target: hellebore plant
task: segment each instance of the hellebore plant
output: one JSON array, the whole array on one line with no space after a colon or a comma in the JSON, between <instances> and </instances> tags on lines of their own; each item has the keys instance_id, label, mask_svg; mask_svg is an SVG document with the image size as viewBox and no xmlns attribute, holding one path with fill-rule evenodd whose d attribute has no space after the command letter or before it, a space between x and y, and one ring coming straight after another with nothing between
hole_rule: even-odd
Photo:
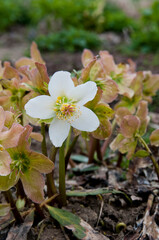
<instances>
[{"instance_id":1,"label":"hellebore plant","mask_svg":"<svg viewBox=\"0 0 159 240\"><path fill-rule=\"evenodd\" d=\"M48 90L51 96L44 95L36 97L28 101L28 102L25 106L26 113L30 116L34 118L38 118L44 120L50 120L49 132L49 136L52 142L55 147L61 147L60 150L59 174L60 184L59 188L62 189L61 195L63 196L65 203L65 179L64 181L65 173L64 148L63 143L66 139L69 133L71 126L81 131L93 132L98 128L99 124L98 118L93 111L83 105L92 100L95 96L97 92L97 88L95 83L90 81L84 84L79 85L75 87L69 72L59 71L52 76L48 85Z\"/></svg>"},{"instance_id":2,"label":"hellebore plant","mask_svg":"<svg viewBox=\"0 0 159 240\"><path fill-rule=\"evenodd\" d=\"M148 145L144 140L143 136L146 132L150 119L148 115L148 104L159 88L159 74L153 74L149 71L144 71L136 72L134 63L130 60L125 64L116 64L112 55L107 51L100 51L98 56L94 56L90 50L85 49L82 55L82 61L83 67L80 71L71 73L64 71L55 72L49 79L45 63L41 56L36 44L32 42L31 49L31 58L21 58L15 63L15 67L7 62L0 66L0 190L6 194L14 215L20 223L22 219L16 208L10 189L14 186L18 189L22 185L25 195L35 203L35 207L40 209L40 206L44 206L46 201L49 202L58 195L53 176L54 163L57 151L59 147L59 195L56 201L62 206L66 204L65 172L71 154L79 134L89 143L88 151L89 163L93 162L95 150L99 160L103 160L106 148L110 144L111 150L126 154L126 159L133 159L133 157L150 157L155 168L158 177L159 179L159 167ZM49 123L49 137L53 145L49 153L50 160L47 155L47 147L45 139L45 125ZM42 153L36 152L31 149L31 138L42 141ZM159 129L155 129L150 136L150 145L159 146ZM41 125L41 130L42 136L37 133L32 132L32 127L28 125L28 122L37 126ZM76 135L72 141L71 134L72 127ZM44 192L45 179L47 188ZM142 146L145 150L137 150ZM108 104L110 103L113 109Z\"/></svg>"}]
</instances>

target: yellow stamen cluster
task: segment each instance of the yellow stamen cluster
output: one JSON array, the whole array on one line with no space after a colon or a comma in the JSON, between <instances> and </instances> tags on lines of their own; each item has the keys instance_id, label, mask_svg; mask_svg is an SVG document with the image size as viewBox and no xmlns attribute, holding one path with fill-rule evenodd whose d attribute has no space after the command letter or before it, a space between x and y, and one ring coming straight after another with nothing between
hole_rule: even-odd
<instances>
[{"instance_id":1,"label":"yellow stamen cluster","mask_svg":"<svg viewBox=\"0 0 159 240\"><path fill-rule=\"evenodd\" d=\"M0 143L0 151L1 153L4 149L4 148Z\"/></svg>"},{"instance_id":2,"label":"yellow stamen cluster","mask_svg":"<svg viewBox=\"0 0 159 240\"><path fill-rule=\"evenodd\" d=\"M78 118L80 114L80 112L74 101L72 99L68 99L65 97L58 97L55 104L54 110L56 113L57 118L61 120L67 120L68 122L71 121L71 117L74 116L76 117L74 118Z\"/></svg>"}]
</instances>

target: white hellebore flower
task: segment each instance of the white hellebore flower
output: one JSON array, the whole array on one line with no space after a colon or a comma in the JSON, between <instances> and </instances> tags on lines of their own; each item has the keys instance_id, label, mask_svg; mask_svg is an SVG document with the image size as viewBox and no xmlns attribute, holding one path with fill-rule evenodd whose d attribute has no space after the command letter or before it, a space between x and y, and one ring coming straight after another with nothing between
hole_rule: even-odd
<instances>
[{"instance_id":1,"label":"white hellebore flower","mask_svg":"<svg viewBox=\"0 0 159 240\"><path fill-rule=\"evenodd\" d=\"M97 91L97 87L95 82L89 81L76 87L75 87L73 82L71 78L71 73L64 71L57 71L51 78L48 86L48 90L51 96L45 95L38 96L28 101L28 102L25 106L26 113L30 116L34 118L44 119L48 119L53 118L53 119L49 127L49 136L52 142L55 147L60 147L68 136L69 132L71 126L79 130L84 131L91 132L96 130L99 125L99 121L97 117L94 112L84 106L88 101L92 100L95 96Z\"/></svg>"}]
</instances>

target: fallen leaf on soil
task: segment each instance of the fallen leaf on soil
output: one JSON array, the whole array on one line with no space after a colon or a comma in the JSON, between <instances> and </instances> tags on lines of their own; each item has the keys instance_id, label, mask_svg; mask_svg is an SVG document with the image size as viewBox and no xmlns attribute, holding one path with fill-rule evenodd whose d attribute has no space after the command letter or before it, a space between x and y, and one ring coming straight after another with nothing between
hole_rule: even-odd
<instances>
[{"instance_id":1,"label":"fallen leaf on soil","mask_svg":"<svg viewBox=\"0 0 159 240\"><path fill-rule=\"evenodd\" d=\"M14 222L14 218L11 213L10 211L8 214L2 217L0 217L0 231L1 231L7 227L12 223Z\"/></svg>"},{"instance_id":2,"label":"fallen leaf on soil","mask_svg":"<svg viewBox=\"0 0 159 240\"><path fill-rule=\"evenodd\" d=\"M10 204L4 203L6 204L0 204L0 214L1 218L3 216L5 216L9 213L10 209Z\"/></svg>"},{"instance_id":3,"label":"fallen leaf on soil","mask_svg":"<svg viewBox=\"0 0 159 240\"><path fill-rule=\"evenodd\" d=\"M66 194L68 196L78 196L80 197L92 195L96 195L109 193L116 194L120 194L124 195L127 199L129 199L130 202L131 200L129 198L124 192L116 190L112 190L105 188L100 188L96 189L83 190L67 191Z\"/></svg>"},{"instance_id":4,"label":"fallen leaf on soil","mask_svg":"<svg viewBox=\"0 0 159 240\"><path fill-rule=\"evenodd\" d=\"M81 226L83 226L86 230L86 236L81 240L91 240L89 239L94 240L100 240L98 239L103 240L108 240L110 239L105 236L94 230L88 223L81 219L80 222Z\"/></svg>"},{"instance_id":5,"label":"fallen leaf on soil","mask_svg":"<svg viewBox=\"0 0 159 240\"><path fill-rule=\"evenodd\" d=\"M97 239L104 240L109 240L107 237L94 230L90 225L83 220L77 216L66 210L56 208L48 206L47 207L51 216L57 220L62 226L68 228L66 229L72 230L73 234L79 239L86 240L92 239L90 240L99 240Z\"/></svg>"},{"instance_id":6,"label":"fallen leaf on soil","mask_svg":"<svg viewBox=\"0 0 159 240\"><path fill-rule=\"evenodd\" d=\"M34 211L31 211L27 216L25 219L24 223L22 225L18 226L13 226L10 230L7 236L6 240L27 240L27 235L29 231L32 226L34 219Z\"/></svg>"},{"instance_id":7,"label":"fallen leaf on soil","mask_svg":"<svg viewBox=\"0 0 159 240\"><path fill-rule=\"evenodd\" d=\"M153 215L151 215L151 210L154 198L154 196L152 193L149 197L146 211L144 218L143 225L143 229L142 234L143 232L141 239L142 240L147 239L145 238L149 237L149 239L153 239L155 240L159 239L159 227L157 223L158 221L159 216L158 211L159 205L157 204L156 203L155 211Z\"/></svg>"},{"instance_id":8,"label":"fallen leaf on soil","mask_svg":"<svg viewBox=\"0 0 159 240\"><path fill-rule=\"evenodd\" d=\"M59 222L62 226L72 230L73 234L79 239L83 239L86 235L86 229L80 225L80 218L77 216L68 211L63 209L59 209L54 207L47 206L49 212L51 216Z\"/></svg>"},{"instance_id":9,"label":"fallen leaf on soil","mask_svg":"<svg viewBox=\"0 0 159 240\"><path fill-rule=\"evenodd\" d=\"M80 164L76 167L71 169L75 172L88 172L98 170L100 167L93 164L88 164L82 163Z\"/></svg>"},{"instance_id":10,"label":"fallen leaf on soil","mask_svg":"<svg viewBox=\"0 0 159 240\"><path fill-rule=\"evenodd\" d=\"M72 154L71 157L72 160L79 162L88 163L88 157L83 155L77 154Z\"/></svg>"}]
</instances>

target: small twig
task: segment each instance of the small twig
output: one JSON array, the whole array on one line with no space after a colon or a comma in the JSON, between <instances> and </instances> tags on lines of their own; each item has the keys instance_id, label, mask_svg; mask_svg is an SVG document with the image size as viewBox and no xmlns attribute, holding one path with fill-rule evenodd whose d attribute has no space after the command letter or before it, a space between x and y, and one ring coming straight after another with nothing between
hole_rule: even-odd
<instances>
[{"instance_id":1,"label":"small twig","mask_svg":"<svg viewBox=\"0 0 159 240\"><path fill-rule=\"evenodd\" d=\"M103 199L101 195L98 195L98 196L101 201L101 203L98 215L96 226L97 227L99 223L99 219L100 220L103 209L104 203Z\"/></svg>"},{"instance_id":2,"label":"small twig","mask_svg":"<svg viewBox=\"0 0 159 240\"><path fill-rule=\"evenodd\" d=\"M40 205L41 208L46 205L59 195L60 194L55 193L57 194L55 194L51 197L50 198L43 201Z\"/></svg>"},{"instance_id":3,"label":"small twig","mask_svg":"<svg viewBox=\"0 0 159 240\"><path fill-rule=\"evenodd\" d=\"M41 235L43 231L46 226L46 224L42 223L38 234L37 240L39 240Z\"/></svg>"},{"instance_id":4,"label":"small twig","mask_svg":"<svg viewBox=\"0 0 159 240\"><path fill-rule=\"evenodd\" d=\"M146 231L147 227L148 223L147 225L148 218L150 214L150 210L151 210L153 204L154 198L155 197L154 194L150 194L147 202L147 209L146 207L145 215L143 219L143 228L142 232L143 234L141 235L146 236Z\"/></svg>"}]
</instances>

